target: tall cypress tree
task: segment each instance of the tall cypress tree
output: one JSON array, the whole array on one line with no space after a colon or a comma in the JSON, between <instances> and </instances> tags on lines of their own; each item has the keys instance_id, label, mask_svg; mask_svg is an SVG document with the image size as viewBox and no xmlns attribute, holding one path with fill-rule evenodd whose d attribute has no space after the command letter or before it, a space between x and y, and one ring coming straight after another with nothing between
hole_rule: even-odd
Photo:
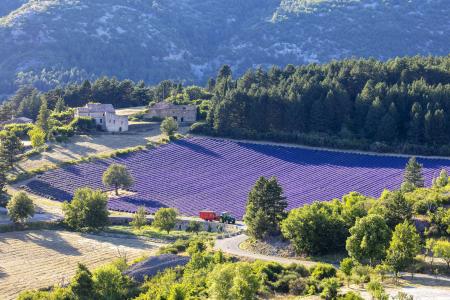
<instances>
[{"instance_id":1,"label":"tall cypress tree","mask_svg":"<svg viewBox=\"0 0 450 300\"><path fill-rule=\"evenodd\" d=\"M48 108L47 101L45 98L42 98L41 104L38 117L37 120L36 125L42 129L45 133L48 133L49 127L48 121L50 116L50 112Z\"/></svg>"},{"instance_id":2,"label":"tall cypress tree","mask_svg":"<svg viewBox=\"0 0 450 300\"><path fill-rule=\"evenodd\" d=\"M416 157L411 157L408 162L405 168L404 177L404 183L407 183L413 185L413 186L418 188L420 187L424 187L424 178L422 170L422 165L417 162Z\"/></svg>"},{"instance_id":3,"label":"tall cypress tree","mask_svg":"<svg viewBox=\"0 0 450 300\"><path fill-rule=\"evenodd\" d=\"M0 161L5 163L7 166L12 168L14 163L17 159L17 155L23 151L23 145L19 138L12 132L4 132L0 133Z\"/></svg>"},{"instance_id":4,"label":"tall cypress tree","mask_svg":"<svg viewBox=\"0 0 450 300\"><path fill-rule=\"evenodd\" d=\"M257 181L252 189L249 193L244 221L247 226L249 234L254 237L260 239L268 235L278 234L279 230L279 224L285 217L285 210L287 207L287 203L286 199L283 195L282 187L278 183L275 177L268 179L264 177L260 177Z\"/></svg>"}]
</instances>

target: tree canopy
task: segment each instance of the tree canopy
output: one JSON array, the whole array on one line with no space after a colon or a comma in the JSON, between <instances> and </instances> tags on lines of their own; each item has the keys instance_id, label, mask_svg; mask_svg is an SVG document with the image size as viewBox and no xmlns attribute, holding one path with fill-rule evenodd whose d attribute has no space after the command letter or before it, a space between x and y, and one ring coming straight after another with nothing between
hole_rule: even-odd
<instances>
[{"instance_id":1,"label":"tree canopy","mask_svg":"<svg viewBox=\"0 0 450 300\"><path fill-rule=\"evenodd\" d=\"M244 218L244 222L246 223L248 232L250 235L256 238L262 238L268 234L274 234L279 232L280 223L286 216L287 201L283 194L282 188L275 177L268 179L264 177L260 177L255 184L248 196L246 211Z\"/></svg>"},{"instance_id":2,"label":"tree canopy","mask_svg":"<svg viewBox=\"0 0 450 300\"><path fill-rule=\"evenodd\" d=\"M114 187L115 193L118 197L119 193L119 188L130 188L133 184L133 179L128 171L125 166L118 164L111 164L108 168L104 173L102 179L104 186Z\"/></svg>"}]
</instances>

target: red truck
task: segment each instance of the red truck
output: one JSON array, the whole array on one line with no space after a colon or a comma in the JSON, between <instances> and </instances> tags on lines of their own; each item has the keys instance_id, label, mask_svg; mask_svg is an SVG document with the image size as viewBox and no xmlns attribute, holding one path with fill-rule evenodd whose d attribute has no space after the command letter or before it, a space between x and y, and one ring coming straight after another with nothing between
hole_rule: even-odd
<instances>
[{"instance_id":1,"label":"red truck","mask_svg":"<svg viewBox=\"0 0 450 300\"><path fill-rule=\"evenodd\" d=\"M206 211L200 211L199 216L202 219L209 222L216 221L218 221L222 223L235 224L236 220L233 216L226 212L224 212L220 215L213 211L208 211L204 210Z\"/></svg>"}]
</instances>

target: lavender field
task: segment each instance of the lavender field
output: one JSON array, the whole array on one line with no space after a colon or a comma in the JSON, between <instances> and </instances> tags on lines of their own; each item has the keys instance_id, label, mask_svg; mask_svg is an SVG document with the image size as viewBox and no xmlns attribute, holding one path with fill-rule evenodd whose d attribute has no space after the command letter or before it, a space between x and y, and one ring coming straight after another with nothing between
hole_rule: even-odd
<instances>
[{"instance_id":1,"label":"lavender field","mask_svg":"<svg viewBox=\"0 0 450 300\"><path fill-rule=\"evenodd\" d=\"M125 164L135 179L135 183L129 195L109 200L109 207L113 210L134 212L138 206L145 205L149 211L153 212L161 207L176 207L183 215L197 215L200 210L229 211L240 219L244 215L247 194L259 176L276 176L283 187L290 209L298 207L316 200L329 200L340 197L352 190L377 198L384 189L396 189L401 185L403 170L408 158L400 157L360 154L247 143L208 138L193 138L182 140L150 150L141 151L110 159L100 160L66 167L47 172L28 182L25 187L30 192L61 201L70 200L75 189L87 186L98 189L106 189L102 184L102 174L111 163ZM427 185L431 184L432 176L437 176L441 168L450 169L450 160L438 159L418 159L423 164Z\"/></svg>"}]
</instances>

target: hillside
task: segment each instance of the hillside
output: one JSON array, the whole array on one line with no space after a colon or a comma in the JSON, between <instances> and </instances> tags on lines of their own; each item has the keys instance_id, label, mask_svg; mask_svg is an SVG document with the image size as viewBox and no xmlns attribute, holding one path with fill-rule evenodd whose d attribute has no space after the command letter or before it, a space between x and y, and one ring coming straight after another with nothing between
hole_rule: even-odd
<instances>
[{"instance_id":1,"label":"hillside","mask_svg":"<svg viewBox=\"0 0 450 300\"><path fill-rule=\"evenodd\" d=\"M0 94L10 94L21 83L33 83L41 89L83 79L92 79L102 75L114 76L153 83L166 79L178 79L190 82L204 83L208 77L216 73L219 66L226 63L232 65L237 74L255 65L263 66L322 62L353 56L385 59L396 56L423 54L445 55L449 53L450 37L450 6L447 0L424 1L420 0L403 1L395 0L211 0L152 0L1 0L0 7Z\"/></svg>"}]
</instances>

